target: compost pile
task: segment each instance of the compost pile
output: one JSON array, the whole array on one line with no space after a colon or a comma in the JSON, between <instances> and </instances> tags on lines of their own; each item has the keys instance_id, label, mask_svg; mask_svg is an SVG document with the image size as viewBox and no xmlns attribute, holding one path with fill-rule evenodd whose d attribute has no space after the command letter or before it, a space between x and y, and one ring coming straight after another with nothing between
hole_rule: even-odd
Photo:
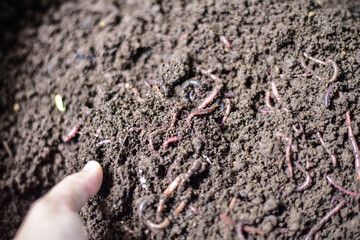
<instances>
[{"instance_id":1,"label":"compost pile","mask_svg":"<svg viewBox=\"0 0 360 240\"><path fill-rule=\"evenodd\" d=\"M359 93L360 81L359 3L355 1L258 1L254 0L228 1L124 1L94 0L68 2L43 14L41 26L24 28L19 34L17 44L1 57L0 122L1 147L0 151L1 229L4 240L13 237L30 204L68 174L78 171L90 160L99 161L104 170L104 182L98 195L91 199L81 212L90 239L235 239L244 236L248 239L303 239L314 225L320 229L315 236L331 239L353 239L360 236L358 195L360 184L357 178L353 142L360 141ZM53 100L56 94L60 94L67 109L60 113ZM321 228L318 222L332 210L334 214ZM350 191L353 195L340 191L331 181Z\"/></svg>"}]
</instances>

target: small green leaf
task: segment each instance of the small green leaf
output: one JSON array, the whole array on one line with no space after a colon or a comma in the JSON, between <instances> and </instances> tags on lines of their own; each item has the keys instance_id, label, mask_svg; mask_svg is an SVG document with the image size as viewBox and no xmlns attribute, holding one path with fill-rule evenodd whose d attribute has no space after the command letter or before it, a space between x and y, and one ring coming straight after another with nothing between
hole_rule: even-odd
<instances>
[{"instance_id":1,"label":"small green leaf","mask_svg":"<svg viewBox=\"0 0 360 240\"><path fill-rule=\"evenodd\" d=\"M55 96L55 104L58 110L62 112L65 112L66 111L66 107L64 103L63 102L61 95L57 94Z\"/></svg>"}]
</instances>

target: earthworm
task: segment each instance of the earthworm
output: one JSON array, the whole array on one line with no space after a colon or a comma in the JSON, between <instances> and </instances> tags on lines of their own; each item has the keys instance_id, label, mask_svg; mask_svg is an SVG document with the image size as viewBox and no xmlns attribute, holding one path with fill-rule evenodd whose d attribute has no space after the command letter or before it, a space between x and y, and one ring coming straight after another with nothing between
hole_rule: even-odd
<instances>
[{"instance_id":1,"label":"earthworm","mask_svg":"<svg viewBox=\"0 0 360 240\"><path fill-rule=\"evenodd\" d=\"M163 90L164 95L167 96L168 95L168 91L166 87L161 81L157 80L157 83Z\"/></svg>"},{"instance_id":2,"label":"earthworm","mask_svg":"<svg viewBox=\"0 0 360 240\"><path fill-rule=\"evenodd\" d=\"M306 65L303 57L301 55L300 57L300 61L301 65L305 70L309 72L319 80L321 81L322 80L318 74ZM303 55L308 58L310 57L311 61L313 58L304 52ZM323 61L322 63L324 63Z\"/></svg>"},{"instance_id":3,"label":"earthworm","mask_svg":"<svg viewBox=\"0 0 360 240\"><path fill-rule=\"evenodd\" d=\"M167 140L163 143L163 148L166 149L168 145L169 144L173 142L179 141L183 139L183 137L181 136L175 136L173 137L172 137Z\"/></svg>"},{"instance_id":4,"label":"earthworm","mask_svg":"<svg viewBox=\"0 0 360 240\"><path fill-rule=\"evenodd\" d=\"M222 83L222 80L218 77L212 74L212 72L216 70L216 68L211 69L211 68L207 71L204 70L199 67L197 67L195 68L201 72L201 74L202 74L209 77L215 81Z\"/></svg>"},{"instance_id":5,"label":"earthworm","mask_svg":"<svg viewBox=\"0 0 360 240\"><path fill-rule=\"evenodd\" d=\"M267 90L266 93L266 106L271 110L273 110L273 106L271 105L270 94L270 90Z\"/></svg>"},{"instance_id":6,"label":"earthworm","mask_svg":"<svg viewBox=\"0 0 360 240\"><path fill-rule=\"evenodd\" d=\"M148 199L144 199L140 204L138 211L139 220L142 225L143 225L143 212L147 206L148 204Z\"/></svg>"},{"instance_id":7,"label":"earthworm","mask_svg":"<svg viewBox=\"0 0 360 240\"><path fill-rule=\"evenodd\" d=\"M204 108L209 104L212 102L212 101L218 94L222 88L223 86L223 84L220 84L216 86L213 90L205 99L198 107L199 111L200 110Z\"/></svg>"},{"instance_id":8,"label":"earthworm","mask_svg":"<svg viewBox=\"0 0 360 240\"><path fill-rule=\"evenodd\" d=\"M276 196L276 198L279 198L282 191L284 191L285 187L285 185L284 185L280 187L279 191Z\"/></svg>"},{"instance_id":9,"label":"earthworm","mask_svg":"<svg viewBox=\"0 0 360 240\"><path fill-rule=\"evenodd\" d=\"M182 178L180 185L182 185L183 186L188 179L195 174L196 170L197 171L200 173L204 171L207 164L200 159L199 159L195 161L189 169L184 175Z\"/></svg>"},{"instance_id":10,"label":"earthworm","mask_svg":"<svg viewBox=\"0 0 360 240\"><path fill-rule=\"evenodd\" d=\"M251 226L245 225L244 227L244 231L250 233L255 234L264 235L264 232L262 230Z\"/></svg>"},{"instance_id":11,"label":"earthworm","mask_svg":"<svg viewBox=\"0 0 360 240\"><path fill-rule=\"evenodd\" d=\"M274 81L271 82L272 87L272 91L275 97L275 98L280 105L281 103L281 99L278 92L276 85Z\"/></svg>"},{"instance_id":12,"label":"earthworm","mask_svg":"<svg viewBox=\"0 0 360 240\"><path fill-rule=\"evenodd\" d=\"M191 205L189 207L191 211L195 214L198 214L198 209L194 207Z\"/></svg>"},{"instance_id":13,"label":"earthworm","mask_svg":"<svg viewBox=\"0 0 360 240\"><path fill-rule=\"evenodd\" d=\"M291 136L289 137L288 146L286 148L286 154L285 152L287 164L288 166L290 178L293 178L293 170L291 162L291 148L292 142L292 138Z\"/></svg>"},{"instance_id":14,"label":"earthworm","mask_svg":"<svg viewBox=\"0 0 360 240\"><path fill-rule=\"evenodd\" d=\"M166 228L170 223L170 221L167 217L164 221L159 224L156 224L152 222L149 220L146 221L146 225L152 230L158 230Z\"/></svg>"},{"instance_id":15,"label":"earthworm","mask_svg":"<svg viewBox=\"0 0 360 240\"><path fill-rule=\"evenodd\" d=\"M133 89L132 87L132 90L135 96L136 96L138 101L140 102L144 102L144 101L140 96L138 89L134 87Z\"/></svg>"},{"instance_id":16,"label":"earthworm","mask_svg":"<svg viewBox=\"0 0 360 240\"><path fill-rule=\"evenodd\" d=\"M359 152L359 148L354 136L354 134L351 125L350 113L349 109L346 113L346 120L348 127L348 134L352 144L353 148L353 150L355 158L355 167L357 175L358 180L360 180L360 163Z\"/></svg>"},{"instance_id":17,"label":"earthworm","mask_svg":"<svg viewBox=\"0 0 360 240\"><path fill-rule=\"evenodd\" d=\"M223 116L221 124L222 123L223 125L226 121L230 113L231 109L231 103L230 99L226 98L225 100L226 104L226 108L224 118Z\"/></svg>"},{"instance_id":18,"label":"earthworm","mask_svg":"<svg viewBox=\"0 0 360 240\"><path fill-rule=\"evenodd\" d=\"M157 210L157 213L160 218L161 213L163 210L165 206L165 203L170 195L174 192L179 185L181 180L182 180L180 176L177 176L174 181L170 183L170 184L163 193L160 198L159 203Z\"/></svg>"},{"instance_id":19,"label":"earthworm","mask_svg":"<svg viewBox=\"0 0 360 240\"><path fill-rule=\"evenodd\" d=\"M149 144L151 148L154 152L156 151L153 144L153 135L154 135L160 132L167 132L163 129L160 129L156 130L150 133L149 136Z\"/></svg>"},{"instance_id":20,"label":"earthworm","mask_svg":"<svg viewBox=\"0 0 360 240\"><path fill-rule=\"evenodd\" d=\"M234 225L234 223L232 219L228 216L224 214L220 214L219 216L226 224L230 225Z\"/></svg>"},{"instance_id":21,"label":"earthworm","mask_svg":"<svg viewBox=\"0 0 360 240\"><path fill-rule=\"evenodd\" d=\"M284 133L279 132L275 132L275 136L281 138L282 138L286 141L288 142L289 140L290 139L283 134ZM298 148L294 145L292 143L291 147L292 151L297 152L298 152Z\"/></svg>"},{"instance_id":22,"label":"earthworm","mask_svg":"<svg viewBox=\"0 0 360 240\"><path fill-rule=\"evenodd\" d=\"M178 177L176 177L174 181L169 185L163 193L164 195L169 196L174 192L179 185L182 179L179 175Z\"/></svg>"},{"instance_id":23,"label":"earthworm","mask_svg":"<svg viewBox=\"0 0 360 240\"><path fill-rule=\"evenodd\" d=\"M358 197L360 196L360 194L358 193L353 192L346 189L345 189L338 184L328 175L326 177L329 182L338 189L343 192L350 195Z\"/></svg>"},{"instance_id":24,"label":"earthworm","mask_svg":"<svg viewBox=\"0 0 360 240\"><path fill-rule=\"evenodd\" d=\"M236 96L234 94L230 93L223 93L226 98L233 98Z\"/></svg>"},{"instance_id":25,"label":"earthworm","mask_svg":"<svg viewBox=\"0 0 360 240\"><path fill-rule=\"evenodd\" d=\"M293 77L309 77L313 75L310 73L308 74L295 74L291 76Z\"/></svg>"},{"instance_id":26,"label":"earthworm","mask_svg":"<svg viewBox=\"0 0 360 240\"><path fill-rule=\"evenodd\" d=\"M302 124L300 123L302 122L298 122L300 129L302 132L302 139L304 143L304 147L306 155L306 169L309 169L310 168L309 153L308 148L307 141L304 128ZM298 132L299 131L295 126L294 124L293 127L293 128L295 132Z\"/></svg>"},{"instance_id":27,"label":"earthworm","mask_svg":"<svg viewBox=\"0 0 360 240\"><path fill-rule=\"evenodd\" d=\"M229 204L229 209L233 208L233 207L235 204L237 200L237 198L235 197L233 197Z\"/></svg>"},{"instance_id":28,"label":"earthworm","mask_svg":"<svg viewBox=\"0 0 360 240\"><path fill-rule=\"evenodd\" d=\"M185 207L188 203L190 201L191 195L191 191L190 190L186 196L186 197L180 204L177 208L176 207L175 214L176 216L183 211Z\"/></svg>"},{"instance_id":29,"label":"earthworm","mask_svg":"<svg viewBox=\"0 0 360 240\"><path fill-rule=\"evenodd\" d=\"M105 139L96 144L97 147L107 143L111 142L111 139Z\"/></svg>"},{"instance_id":30,"label":"earthworm","mask_svg":"<svg viewBox=\"0 0 360 240\"><path fill-rule=\"evenodd\" d=\"M344 200L346 199L344 197L339 195L334 195L336 196L333 196L330 204L330 208L331 210L334 206L335 201ZM351 208L350 207L352 206L348 203L347 202L347 207Z\"/></svg>"},{"instance_id":31,"label":"earthworm","mask_svg":"<svg viewBox=\"0 0 360 240\"><path fill-rule=\"evenodd\" d=\"M239 221L236 227L236 231L237 235L240 240L244 240L247 238L245 238L243 230L244 230L244 221L240 221L240 223Z\"/></svg>"},{"instance_id":32,"label":"earthworm","mask_svg":"<svg viewBox=\"0 0 360 240\"><path fill-rule=\"evenodd\" d=\"M306 176L305 182L294 191L299 192L303 191L309 187L311 183L311 177L309 173L298 163L295 160L294 162L295 166L301 170Z\"/></svg>"},{"instance_id":33,"label":"earthworm","mask_svg":"<svg viewBox=\"0 0 360 240\"><path fill-rule=\"evenodd\" d=\"M212 112L217 108L215 107L213 107L213 108L201 110L192 112L193 113L190 113L187 119L187 123L190 124L191 119L195 116L199 115L203 115L208 114Z\"/></svg>"},{"instance_id":34,"label":"earthworm","mask_svg":"<svg viewBox=\"0 0 360 240\"><path fill-rule=\"evenodd\" d=\"M305 239L306 240L308 240L316 234L330 218L334 215L345 205L346 201L347 200L342 200L340 203L329 212L313 227L311 229L307 235Z\"/></svg>"},{"instance_id":35,"label":"earthworm","mask_svg":"<svg viewBox=\"0 0 360 240\"><path fill-rule=\"evenodd\" d=\"M182 201L178 207L177 209L176 207L175 214L176 216L180 213L182 212L189 200L187 199L183 201Z\"/></svg>"},{"instance_id":36,"label":"earthworm","mask_svg":"<svg viewBox=\"0 0 360 240\"><path fill-rule=\"evenodd\" d=\"M220 41L222 41L226 47L230 49L231 48L231 44L230 43L226 38L226 37L222 35L221 37L220 35Z\"/></svg>"},{"instance_id":37,"label":"earthworm","mask_svg":"<svg viewBox=\"0 0 360 240\"><path fill-rule=\"evenodd\" d=\"M323 147L330 156L334 167L336 167L337 163L337 159L335 155L334 156L326 146L323 138L322 137L320 132L318 131L317 130L317 135Z\"/></svg>"},{"instance_id":38,"label":"earthworm","mask_svg":"<svg viewBox=\"0 0 360 240\"><path fill-rule=\"evenodd\" d=\"M329 88L325 91L324 98L325 109L326 108L328 108L330 100L330 94L333 89L334 85L335 84L331 84Z\"/></svg>"},{"instance_id":39,"label":"earthworm","mask_svg":"<svg viewBox=\"0 0 360 240\"><path fill-rule=\"evenodd\" d=\"M334 61L330 59L325 62L315 58L311 56L304 52L303 54L304 56L305 57L313 61L322 65L328 66L330 63L334 71L333 75L328 82L331 83L332 83L337 79L339 71L338 69L338 65ZM301 57L300 56L300 61L303 68L311 73L317 78L321 81L322 80L320 76L314 71L308 67L305 63L303 58Z\"/></svg>"},{"instance_id":40,"label":"earthworm","mask_svg":"<svg viewBox=\"0 0 360 240\"><path fill-rule=\"evenodd\" d=\"M181 105L177 111L173 116L172 121L170 127L171 128L173 128L175 126L176 122L177 119L179 115L182 110L187 109L187 106L185 105Z\"/></svg>"},{"instance_id":41,"label":"earthworm","mask_svg":"<svg viewBox=\"0 0 360 240\"><path fill-rule=\"evenodd\" d=\"M81 122L78 124L70 130L70 131L66 136L64 139L64 142L68 142L69 140L75 136L80 127L82 123Z\"/></svg>"}]
</instances>

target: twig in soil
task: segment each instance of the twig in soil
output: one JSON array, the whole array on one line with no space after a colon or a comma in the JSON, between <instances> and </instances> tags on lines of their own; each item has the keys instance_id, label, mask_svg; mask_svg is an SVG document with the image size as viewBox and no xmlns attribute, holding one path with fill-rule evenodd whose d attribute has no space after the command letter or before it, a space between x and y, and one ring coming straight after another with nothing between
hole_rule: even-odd
<instances>
[{"instance_id":1,"label":"twig in soil","mask_svg":"<svg viewBox=\"0 0 360 240\"><path fill-rule=\"evenodd\" d=\"M170 127L171 128L173 128L175 126L176 122L177 119L179 115L182 110L187 109L187 106L185 105L180 106L179 108L173 116L172 121Z\"/></svg>"},{"instance_id":2,"label":"twig in soil","mask_svg":"<svg viewBox=\"0 0 360 240\"><path fill-rule=\"evenodd\" d=\"M138 101L140 102L144 102L144 99L140 97L140 95L138 89L134 87L133 89L132 87L132 90L134 94L137 98Z\"/></svg>"},{"instance_id":3,"label":"twig in soil","mask_svg":"<svg viewBox=\"0 0 360 240\"><path fill-rule=\"evenodd\" d=\"M148 227L152 230L155 231L153 230L158 230L166 228L170 223L170 221L167 217L164 221L159 224L156 224L152 222L149 220L148 220L145 222Z\"/></svg>"},{"instance_id":4,"label":"twig in soil","mask_svg":"<svg viewBox=\"0 0 360 240\"><path fill-rule=\"evenodd\" d=\"M9 156L9 157L13 159L13 155L9 146L7 142L6 141L2 141L4 147L6 151Z\"/></svg>"},{"instance_id":5,"label":"twig in soil","mask_svg":"<svg viewBox=\"0 0 360 240\"><path fill-rule=\"evenodd\" d=\"M222 35L221 37L220 35L220 41L222 41L227 48L230 49L231 48L231 44L230 43L226 38L226 37Z\"/></svg>"},{"instance_id":6,"label":"twig in soil","mask_svg":"<svg viewBox=\"0 0 360 240\"><path fill-rule=\"evenodd\" d=\"M100 146L107 143L111 142L111 139L105 139L96 144L96 147Z\"/></svg>"},{"instance_id":7,"label":"twig in soil","mask_svg":"<svg viewBox=\"0 0 360 240\"><path fill-rule=\"evenodd\" d=\"M316 234L324 225L329 219L333 216L345 205L346 201L347 200L342 200L340 203L329 212L313 227L311 229L307 235L305 239L306 240L308 240Z\"/></svg>"},{"instance_id":8,"label":"twig in soil","mask_svg":"<svg viewBox=\"0 0 360 240\"><path fill-rule=\"evenodd\" d=\"M198 107L199 111L200 110L204 108L212 102L213 100L218 94L222 88L223 86L223 84L220 84L216 86L213 90L205 99Z\"/></svg>"},{"instance_id":9,"label":"twig in soil","mask_svg":"<svg viewBox=\"0 0 360 240\"><path fill-rule=\"evenodd\" d=\"M153 144L153 136L158 133L163 132L167 132L163 129L160 129L156 130L150 133L149 136L149 144L153 152L156 152L155 148Z\"/></svg>"},{"instance_id":10,"label":"twig in soil","mask_svg":"<svg viewBox=\"0 0 360 240\"><path fill-rule=\"evenodd\" d=\"M298 168L306 175L305 182L294 191L299 192L303 191L309 187L311 183L311 177L309 173L298 163L295 160L294 163L297 168Z\"/></svg>"},{"instance_id":11,"label":"twig in soil","mask_svg":"<svg viewBox=\"0 0 360 240\"><path fill-rule=\"evenodd\" d=\"M240 240L246 240L245 236L244 235L244 221L239 221L236 227L236 231L237 235Z\"/></svg>"},{"instance_id":12,"label":"twig in soil","mask_svg":"<svg viewBox=\"0 0 360 240\"><path fill-rule=\"evenodd\" d=\"M338 184L328 175L326 177L330 184L331 184L341 191L345 193L353 196L360 197L360 194L358 193L353 192L346 189L345 189Z\"/></svg>"},{"instance_id":13,"label":"twig in soil","mask_svg":"<svg viewBox=\"0 0 360 240\"><path fill-rule=\"evenodd\" d=\"M304 52L303 55L305 57L319 64L327 66L330 65L333 67L334 71L333 75L328 82L331 83L332 83L337 79L339 71L338 70L338 66L333 60L329 59L325 62L315 58L311 56ZM308 67L305 63L304 59L301 55L300 57L300 60L302 67L313 75L321 81L322 80L320 76L313 70Z\"/></svg>"},{"instance_id":14,"label":"twig in soil","mask_svg":"<svg viewBox=\"0 0 360 240\"><path fill-rule=\"evenodd\" d=\"M203 115L211 113L215 110L217 106L214 107L209 109L198 110L191 113L189 115L187 118L187 123L190 124L191 120L194 116Z\"/></svg>"},{"instance_id":15,"label":"twig in soil","mask_svg":"<svg viewBox=\"0 0 360 240\"><path fill-rule=\"evenodd\" d=\"M226 108L224 118L223 116L222 121L221 123L224 124L228 118L229 115L231 110L231 102L229 98L226 98L225 100L226 104Z\"/></svg>"},{"instance_id":16,"label":"twig in soil","mask_svg":"<svg viewBox=\"0 0 360 240\"><path fill-rule=\"evenodd\" d=\"M293 178L293 170L291 162L291 151L292 141L292 137L290 136L288 141L288 145L287 145L285 153L287 165L289 170L289 174L290 178Z\"/></svg>"},{"instance_id":17,"label":"twig in soil","mask_svg":"<svg viewBox=\"0 0 360 240\"><path fill-rule=\"evenodd\" d=\"M324 98L325 109L326 108L328 108L330 100L330 94L333 89L334 85L335 84L331 84L329 88L325 91Z\"/></svg>"},{"instance_id":18,"label":"twig in soil","mask_svg":"<svg viewBox=\"0 0 360 240\"><path fill-rule=\"evenodd\" d=\"M322 137L320 132L318 131L317 130L317 135L323 147L330 156L334 167L336 167L337 163L337 159L335 155L331 153L329 149L326 146L323 138Z\"/></svg>"},{"instance_id":19,"label":"twig in soil","mask_svg":"<svg viewBox=\"0 0 360 240\"><path fill-rule=\"evenodd\" d=\"M163 148L166 149L168 145L169 144L173 142L176 142L181 140L184 138L181 136L175 136L173 137L172 137L167 140L163 143Z\"/></svg>"},{"instance_id":20,"label":"twig in soil","mask_svg":"<svg viewBox=\"0 0 360 240\"><path fill-rule=\"evenodd\" d=\"M348 110L346 113L346 120L348 127L348 134L352 144L353 148L354 155L355 157L355 167L357 175L358 180L360 180L360 165L359 148L354 136L354 134L351 125L350 111Z\"/></svg>"}]
</instances>

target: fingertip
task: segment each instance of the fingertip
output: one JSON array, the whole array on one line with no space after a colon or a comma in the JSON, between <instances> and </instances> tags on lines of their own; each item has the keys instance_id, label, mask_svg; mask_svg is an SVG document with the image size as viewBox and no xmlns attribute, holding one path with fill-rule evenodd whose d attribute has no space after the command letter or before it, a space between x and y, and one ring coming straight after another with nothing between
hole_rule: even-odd
<instances>
[{"instance_id":1,"label":"fingertip","mask_svg":"<svg viewBox=\"0 0 360 240\"><path fill-rule=\"evenodd\" d=\"M101 186L103 178L103 171L101 166L98 162L94 161L89 161L81 171L72 175L68 176L52 188L52 189L45 197L47 204L54 204L58 207L64 207L69 209L73 211L78 211L84 206L86 202L98 192Z\"/></svg>"}]
</instances>

